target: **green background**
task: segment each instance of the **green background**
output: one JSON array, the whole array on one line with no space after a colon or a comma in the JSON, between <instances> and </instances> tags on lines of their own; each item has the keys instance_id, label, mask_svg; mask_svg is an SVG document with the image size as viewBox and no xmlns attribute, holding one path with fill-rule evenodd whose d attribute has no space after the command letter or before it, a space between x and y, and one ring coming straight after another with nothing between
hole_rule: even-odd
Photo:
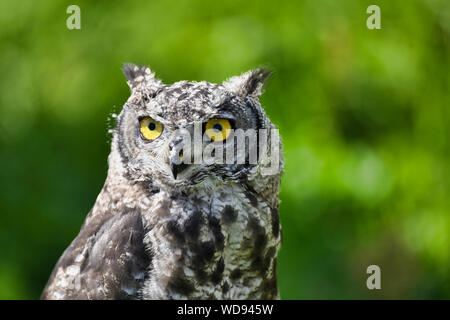
<instances>
[{"instance_id":1,"label":"green background","mask_svg":"<svg viewBox=\"0 0 450 320\"><path fill-rule=\"evenodd\" d=\"M120 69L123 62L147 63L166 84L184 79L217 82L260 65L266 65L275 70L261 102L283 137L286 168L282 181L280 213L283 230L283 246L279 254L278 274L282 299L450 298L450 2L446 0L362 1L358 0L258 1L7 1L0 3L0 299L37 299L58 257L76 235L87 213L93 204L106 176L111 112L119 112L130 93ZM366 268L372 264L380 265L382 274L382 290L366 289ZM66 9L71 3L81 6L81 30L68 30ZM381 7L381 30L368 30L366 9L372 3Z\"/></svg>"}]
</instances>

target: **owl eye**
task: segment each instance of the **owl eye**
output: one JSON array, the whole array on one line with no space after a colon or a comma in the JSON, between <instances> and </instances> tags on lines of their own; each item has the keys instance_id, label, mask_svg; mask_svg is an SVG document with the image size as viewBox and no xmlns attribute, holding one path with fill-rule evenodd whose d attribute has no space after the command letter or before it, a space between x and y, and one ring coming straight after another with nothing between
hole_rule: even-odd
<instances>
[{"instance_id":1,"label":"owl eye","mask_svg":"<svg viewBox=\"0 0 450 320\"><path fill-rule=\"evenodd\" d=\"M220 142L228 138L231 132L232 126L229 120L225 119L210 119L206 124L205 131L207 135L211 140Z\"/></svg>"},{"instance_id":2,"label":"owl eye","mask_svg":"<svg viewBox=\"0 0 450 320\"><path fill-rule=\"evenodd\" d=\"M158 138L161 134L163 130L163 126L160 122L153 119L149 117L146 117L140 120L140 131L142 136L147 140L152 141Z\"/></svg>"}]
</instances>

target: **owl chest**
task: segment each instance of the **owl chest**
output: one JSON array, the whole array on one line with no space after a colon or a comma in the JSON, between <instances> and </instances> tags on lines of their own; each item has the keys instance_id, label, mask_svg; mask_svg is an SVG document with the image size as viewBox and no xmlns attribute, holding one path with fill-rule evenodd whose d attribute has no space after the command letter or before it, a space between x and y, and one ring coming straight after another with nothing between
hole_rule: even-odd
<instances>
[{"instance_id":1,"label":"owl chest","mask_svg":"<svg viewBox=\"0 0 450 320\"><path fill-rule=\"evenodd\" d=\"M247 192L238 187L225 190L219 189L212 193L199 193L191 197L172 198L167 196L161 198L153 215L154 221L146 237L147 242L153 254L152 270L146 287L153 289L147 291L149 298L200 299L210 298L219 299L274 298L277 294L275 271L276 256L280 242L278 228L273 222L273 213L265 203L258 200L258 196Z\"/></svg>"}]
</instances>

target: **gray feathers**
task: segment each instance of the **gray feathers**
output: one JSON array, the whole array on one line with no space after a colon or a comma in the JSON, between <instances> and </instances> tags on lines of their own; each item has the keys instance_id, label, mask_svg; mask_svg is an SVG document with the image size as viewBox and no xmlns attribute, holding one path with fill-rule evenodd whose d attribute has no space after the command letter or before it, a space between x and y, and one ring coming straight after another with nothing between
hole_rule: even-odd
<instances>
[{"instance_id":1,"label":"gray feathers","mask_svg":"<svg viewBox=\"0 0 450 320\"><path fill-rule=\"evenodd\" d=\"M137 297L138 290L142 285L146 271L151 263L151 253L147 251L143 243L145 233L142 222L141 216L138 212L126 210L114 215L107 213L97 216L94 221L83 226L80 233L65 252L56 266L42 297L46 299L128 299Z\"/></svg>"},{"instance_id":2,"label":"gray feathers","mask_svg":"<svg viewBox=\"0 0 450 320\"><path fill-rule=\"evenodd\" d=\"M136 65L129 63L124 63L122 70L132 91L136 91L138 90L145 94L146 93L153 95L163 83L159 79L155 78L155 74L150 71L149 67Z\"/></svg>"},{"instance_id":3,"label":"gray feathers","mask_svg":"<svg viewBox=\"0 0 450 320\"><path fill-rule=\"evenodd\" d=\"M275 127L267 117L259 102L264 82L270 74L264 69L257 69L229 79L220 84L182 81L169 85L163 84L147 67L124 64L123 70L132 93L117 118L117 126L113 132L108 173L105 184L78 235L59 260L42 295L46 299L271 299L278 298L276 275L276 257L281 241L281 236L278 213L278 196L283 160L280 155L279 170L270 176L261 175L260 166L267 162L270 152L266 152L257 164L191 164L181 177L174 176L170 164L171 148L179 130L192 131L195 123L202 123L219 118L230 119L236 129L271 129ZM140 133L140 120L147 117L156 120L163 128L159 136L151 142L145 141Z\"/></svg>"},{"instance_id":4,"label":"gray feathers","mask_svg":"<svg viewBox=\"0 0 450 320\"><path fill-rule=\"evenodd\" d=\"M262 68L257 68L257 69L249 71L239 76L236 76L229 79L224 83L225 86L237 94L243 97L250 95L255 95L253 96L258 97L263 93L262 90L264 83L271 73L268 69Z\"/></svg>"}]
</instances>

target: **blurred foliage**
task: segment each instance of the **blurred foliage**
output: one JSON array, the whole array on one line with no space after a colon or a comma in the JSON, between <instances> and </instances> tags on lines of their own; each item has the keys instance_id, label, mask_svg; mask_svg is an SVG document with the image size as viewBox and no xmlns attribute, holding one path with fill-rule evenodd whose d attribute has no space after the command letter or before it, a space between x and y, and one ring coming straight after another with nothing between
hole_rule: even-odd
<instances>
[{"instance_id":1,"label":"blurred foliage","mask_svg":"<svg viewBox=\"0 0 450 320\"><path fill-rule=\"evenodd\" d=\"M284 142L286 169L282 183L280 213L283 230L283 245L278 262L279 285L282 299L419 298L450 298L450 2L446 0L393 0L217 1L76 1L81 8L81 30L68 30L66 9L73 1L0 1L0 230L0 298L38 298L58 257L77 234L105 179L109 149L108 119L113 110L118 112L130 93L120 69L123 62L147 63L167 83L184 79L216 82L260 65L269 65L275 72L261 101L273 121L278 125ZM366 267L371 264L380 265L382 272L382 290L369 291L366 287ZM382 30L368 30L366 7L377 3L381 8Z\"/></svg>"}]
</instances>

